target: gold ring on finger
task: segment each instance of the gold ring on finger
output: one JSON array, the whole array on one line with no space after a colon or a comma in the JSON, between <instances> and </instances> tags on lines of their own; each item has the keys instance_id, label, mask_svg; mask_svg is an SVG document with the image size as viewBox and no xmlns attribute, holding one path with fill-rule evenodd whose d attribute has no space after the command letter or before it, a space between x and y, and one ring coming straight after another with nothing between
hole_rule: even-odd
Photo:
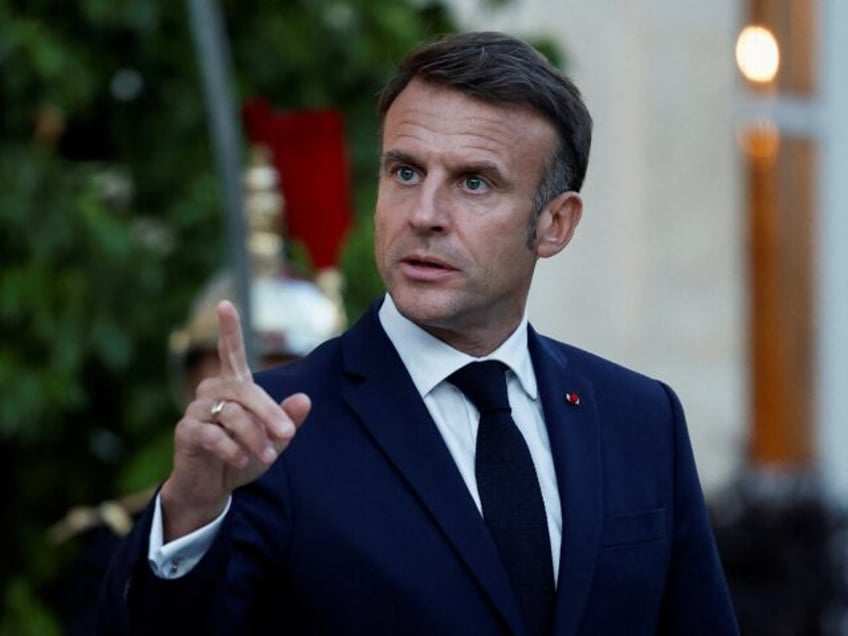
<instances>
[{"instance_id":1,"label":"gold ring on finger","mask_svg":"<svg viewBox=\"0 0 848 636\"><path fill-rule=\"evenodd\" d=\"M212 421L217 424L219 417L227 403L227 400L220 399L215 401L210 409L210 414Z\"/></svg>"}]
</instances>

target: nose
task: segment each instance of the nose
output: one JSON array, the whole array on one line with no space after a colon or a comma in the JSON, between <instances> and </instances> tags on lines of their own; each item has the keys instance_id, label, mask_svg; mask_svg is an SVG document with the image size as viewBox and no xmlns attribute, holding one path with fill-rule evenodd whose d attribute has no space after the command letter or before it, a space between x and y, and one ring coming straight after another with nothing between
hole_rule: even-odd
<instances>
[{"instance_id":1,"label":"nose","mask_svg":"<svg viewBox=\"0 0 848 636\"><path fill-rule=\"evenodd\" d=\"M417 190L417 196L409 218L409 223L416 231L428 233L441 233L446 231L450 222L450 200L448 188L442 180L438 179L437 175L428 174Z\"/></svg>"}]
</instances>

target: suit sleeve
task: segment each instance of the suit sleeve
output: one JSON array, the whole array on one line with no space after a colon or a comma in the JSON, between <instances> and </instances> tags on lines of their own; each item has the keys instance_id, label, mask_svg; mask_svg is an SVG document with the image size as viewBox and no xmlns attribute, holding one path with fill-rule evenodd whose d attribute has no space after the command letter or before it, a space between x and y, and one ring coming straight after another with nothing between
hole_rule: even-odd
<instances>
[{"instance_id":1,"label":"suit sleeve","mask_svg":"<svg viewBox=\"0 0 848 636\"><path fill-rule=\"evenodd\" d=\"M115 553L103 584L98 605L98 634L160 636L175 634L182 636L262 632L275 615L286 614L284 577L280 576L282 544L286 532L278 494L286 489L278 466L274 483L269 485L264 478L234 493L233 503L209 549L193 569L182 577L171 580L157 578L147 562L149 536L155 502L151 503ZM269 585L269 577L273 577L273 585Z\"/></svg>"},{"instance_id":2,"label":"suit sleeve","mask_svg":"<svg viewBox=\"0 0 848 636\"><path fill-rule=\"evenodd\" d=\"M156 577L147 561L147 549L153 510L152 503L135 525L131 533L120 545L114 556L102 586L98 606L98 635L122 635L209 634L215 632L213 627L221 617L215 615L222 606L219 600L224 588L218 583L225 578L228 548L226 538L228 522L225 518L220 534L225 538L216 541L193 570L179 579L167 580Z\"/></svg>"},{"instance_id":3,"label":"suit sleeve","mask_svg":"<svg viewBox=\"0 0 848 636\"><path fill-rule=\"evenodd\" d=\"M674 462L674 492L672 557L660 616L659 633L674 635L680 634L721 636L739 634L734 611L721 564L698 477L694 458L682 408L676 396L668 386L664 387L671 405L675 453Z\"/></svg>"}]
</instances>

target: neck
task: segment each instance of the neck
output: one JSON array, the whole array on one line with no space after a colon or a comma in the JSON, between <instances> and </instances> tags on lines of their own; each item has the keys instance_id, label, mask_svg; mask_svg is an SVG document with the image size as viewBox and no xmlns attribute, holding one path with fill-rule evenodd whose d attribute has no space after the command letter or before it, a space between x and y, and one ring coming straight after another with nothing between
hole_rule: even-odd
<instances>
[{"instance_id":1,"label":"neck","mask_svg":"<svg viewBox=\"0 0 848 636\"><path fill-rule=\"evenodd\" d=\"M434 325L427 325L419 324L420 327L435 337L457 350L477 358L490 354L503 344L512 334L521 322L521 318L517 320L494 330L490 325L483 329L462 329L458 330Z\"/></svg>"}]
</instances>

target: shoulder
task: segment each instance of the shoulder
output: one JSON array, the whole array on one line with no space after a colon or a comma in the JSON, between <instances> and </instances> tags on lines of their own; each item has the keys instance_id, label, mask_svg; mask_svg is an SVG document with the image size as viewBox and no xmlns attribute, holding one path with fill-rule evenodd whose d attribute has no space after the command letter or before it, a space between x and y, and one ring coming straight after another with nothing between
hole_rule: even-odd
<instances>
[{"instance_id":1,"label":"shoulder","mask_svg":"<svg viewBox=\"0 0 848 636\"><path fill-rule=\"evenodd\" d=\"M656 388L658 384L665 386L662 381L592 352L532 331L530 335L530 349L532 355L545 355L552 356L556 361L560 365L570 373L579 374L594 380L609 381L630 386Z\"/></svg>"},{"instance_id":2,"label":"shoulder","mask_svg":"<svg viewBox=\"0 0 848 636\"><path fill-rule=\"evenodd\" d=\"M682 410L677 397L672 388L662 380L650 376L594 353L567 343L530 331L530 348L535 364L540 359L552 360L555 367L571 378L578 378L590 386L598 404L608 408L613 406L618 410L635 414L640 412L652 415L672 415L675 419L682 418Z\"/></svg>"}]
</instances>

